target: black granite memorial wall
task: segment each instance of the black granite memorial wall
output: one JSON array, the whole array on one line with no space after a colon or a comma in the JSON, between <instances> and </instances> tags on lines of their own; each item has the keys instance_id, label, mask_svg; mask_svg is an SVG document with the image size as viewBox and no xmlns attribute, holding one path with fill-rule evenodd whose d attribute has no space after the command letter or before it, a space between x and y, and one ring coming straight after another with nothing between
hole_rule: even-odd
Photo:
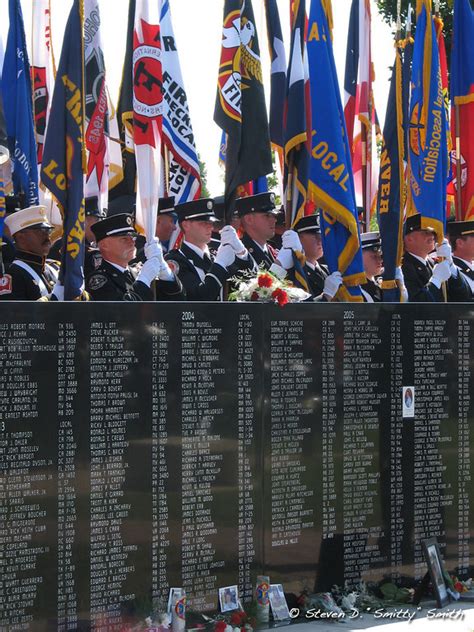
<instances>
[{"instance_id":1,"label":"black granite memorial wall","mask_svg":"<svg viewBox=\"0 0 474 632\"><path fill-rule=\"evenodd\" d=\"M170 586L184 586L191 608L201 611L217 609L217 588L237 583L242 601L251 601L256 574L265 574L291 592L328 590L335 582L388 579L410 585L425 574L420 539L437 536L447 568L466 576L474 565L469 533L473 526L474 487L471 481L474 445L473 310L469 305L289 305L282 308L257 304L60 304L0 303L0 501L0 630L114 630L165 606ZM403 401L403 387L412 387L414 416Z\"/></svg>"}]
</instances>

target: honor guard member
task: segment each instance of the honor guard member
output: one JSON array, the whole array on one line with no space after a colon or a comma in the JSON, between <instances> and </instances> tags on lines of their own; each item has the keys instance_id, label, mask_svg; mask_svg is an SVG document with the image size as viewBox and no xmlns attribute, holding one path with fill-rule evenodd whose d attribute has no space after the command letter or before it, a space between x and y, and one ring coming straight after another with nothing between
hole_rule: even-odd
<instances>
[{"instance_id":1,"label":"honor guard member","mask_svg":"<svg viewBox=\"0 0 474 632\"><path fill-rule=\"evenodd\" d=\"M294 230L299 241L293 238L289 240L288 235L294 231L288 231L282 236L282 246L291 247L296 251L301 249L304 253L306 261L304 266L304 270L308 286L308 290L311 294L313 300L322 301L330 301L335 295L342 282L342 275L337 271L330 275L327 266L321 265L318 261L323 255L322 239L320 225L319 214L305 216L298 220L294 226ZM294 270L292 269L289 274L290 278L294 279ZM283 253L280 252L278 256L280 260Z\"/></svg>"},{"instance_id":2,"label":"honor guard member","mask_svg":"<svg viewBox=\"0 0 474 632\"><path fill-rule=\"evenodd\" d=\"M453 262L460 272L470 289L470 297L457 296L456 292L450 289L448 297L450 301L465 301L474 302L474 220L468 220L466 221L454 221L447 224L448 233L453 255Z\"/></svg>"},{"instance_id":3,"label":"honor guard member","mask_svg":"<svg viewBox=\"0 0 474 632\"><path fill-rule=\"evenodd\" d=\"M259 267L263 267L268 270L276 260L277 256L277 252L268 242L274 237L276 228L276 219L279 211L275 208L275 197L273 193L266 192L246 197L238 198L235 204L235 208L240 218L241 229L243 232L242 242Z\"/></svg>"},{"instance_id":4,"label":"honor guard member","mask_svg":"<svg viewBox=\"0 0 474 632\"><path fill-rule=\"evenodd\" d=\"M97 196L93 196L85 199L85 233L86 247L85 256L84 273L86 278L92 273L99 268L102 262L102 257L96 243L95 236L92 230L92 226L106 217L105 212L99 209Z\"/></svg>"},{"instance_id":5,"label":"honor guard member","mask_svg":"<svg viewBox=\"0 0 474 632\"><path fill-rule=\"evenodd\" d=\"M184 239L180 248L171 250L166 256L166 260L183 285L186 299L194 301L207 301L222 300L222 290L227 279L241 270L254 269L254 263L234 229L230 226L225 226L221 232L221 242L214 257L210 254L208 246L212 236L213 225L218 221L213 212L213 199L199 199L175 206L179 223L184 235Z\"/></svg>"},{"instance_id":6,"label":"honor guard member","mask_svg":"<svg viewBox=\"0 0 474 632\"><path fill-rule=\"evenodd\" d=\"M408 217L405 223L404 238L405 253L403 259L402 270L407 291L410 302L444 302L443 283L448 282L448 296L450 292L460 293L467 296L469 288L453 263L451 247L446 239L442 244L436 248L435 256L442 258L441 262L435 263L429 256L435 249L436 232L433 227L421 227L421 216L417 214Z\"/></svg>"},{"instance_id":7,"label":"honor guard member","mask_svg":"<svg viewBox=\"0 0 474 632\"><path fill-rule=\"evenodd\" d=\"M0 280L0 299L7 300L37 300L41 298L50 296L58 279L58 269L46 261L52 244L50 237L53 227L46 216L46 206L32 206L16 212L6 218L5 223L15 243L15 258L8 268L6 273Z\"/></svg>"},{"instance_id":8,"label":"honor guard member","mask_svg":"<svg viewBox=\"0 0 474 632\"><path fill-rule=\"evenodd\" d=\"M156 300L182 300L182 290L181 285L169 268L163 258L161 247L157 241L145 247L146 261L142 266L130 266L129 262L133 260L136 254L135 245L136 232L133 217L128 214L117 214L99 221L91 227L102 258L101 266L86 278L86 288L93 300L100 301L155 301L154 290L151 285L156 278Z\"/></svg>"},{"instance_id":9,"label":"honor guard member","mask_svg":"<svg viewBox=\"0 0 474 632\"><path fill-rule=\"evenodd\" d=\"M360 235L364 269L367 278L367 282L360 285L363 297L365 302L383 302L382 290L379 282L383 269L383 260L382 255L380 234L377 232L367 232Z\"/></svg>"}]
</instances>

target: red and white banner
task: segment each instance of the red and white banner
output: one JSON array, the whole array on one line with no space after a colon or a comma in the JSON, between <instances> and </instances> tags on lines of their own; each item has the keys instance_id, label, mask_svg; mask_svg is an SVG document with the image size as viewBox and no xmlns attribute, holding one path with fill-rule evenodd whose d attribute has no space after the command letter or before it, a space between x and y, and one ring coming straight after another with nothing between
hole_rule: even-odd
<instances>
[{"instance_id":1,"label":"red and white banner","mask_svg":"<svg viewBox=\"0 0 474 632\"><path fill-rule=\"evenodd\" d=\"M144 229L147 241L151 241L155 236L157 208L159 199L159 184L161 169L161 144L163 100L162 91L162 54L160 37L159 4L156 0L136 0L134 30L132 63L133 107L133 134L137 171L137 191L136 220L138 225Z\"/></svg>"}]
</instances>

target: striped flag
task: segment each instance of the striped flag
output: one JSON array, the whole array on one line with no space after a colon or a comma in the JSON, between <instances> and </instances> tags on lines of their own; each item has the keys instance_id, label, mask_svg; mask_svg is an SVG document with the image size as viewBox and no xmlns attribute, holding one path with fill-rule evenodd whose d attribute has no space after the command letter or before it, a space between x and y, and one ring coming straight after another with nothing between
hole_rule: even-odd
<instances>
[{"instance_id":1,"label":"striped flag","mask_svg":"<svg viewBox=\"0 0 474 632\"><path fill-rule=\"evenodd\" d=\"M369 0L352 0L350 16L344 85L345 99L344 113L350 148L357 205L364 208L365 224L368 230L371 217L375 209L378 175L376 149L377 124L372 85L373 79L373 67L371 53L371 17Z\"/></svg>"},{"instance_id":2,"label":"striped flag","mask_svg":"<svg viewBox=\"0 0 474 632\"><path fill-rule=\"evenodd\" d=\"M31 72L33 84L33 94L34 122L37 146L38 165L41 165L44 143L49 117L54 86L54 77L55 73L51 34L51 21L50 0L36 0L33 4L33 13L32 26L33 30L32 61Z\"/></svg>"},{"instance_id":3,"label":"striped flag","mask_svg":"<svg viewBox=\"0 0 474 632\"><path fill-rule=\"evenodd\" d=\"M200 169L184 83L182 76L177 46L172 24L169 0L161 0L160 20L161 30L164 103L163 101L163 140L170 152L169 177L169 194L174 196L176 204L186 202L200 197L201 190Z\"/></svg>"}]
</instances>

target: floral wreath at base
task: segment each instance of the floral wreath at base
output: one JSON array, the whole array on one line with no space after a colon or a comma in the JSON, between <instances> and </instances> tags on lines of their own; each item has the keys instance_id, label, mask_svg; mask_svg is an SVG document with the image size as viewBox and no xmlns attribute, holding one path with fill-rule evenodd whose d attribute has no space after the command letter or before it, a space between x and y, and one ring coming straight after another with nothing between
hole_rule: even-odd
<instances>
[{"instance_id":1,"label":"floral wreath at base","mask_svg":"<svg viewBox=\"0 0 474 632\"><path fill-rule=\"evenodd\" d=\"M245 302L256 302L275 303L282 307L288 303L296 303L304 301L311 295L301 289L296 287L289 281L280 278L268 271L260 269L256 275L254 272L244 271L240 276L235 276L230 279L237 287L234 291L230 293L228 298L230 301Z\"/></svg>"}]
</instances>

